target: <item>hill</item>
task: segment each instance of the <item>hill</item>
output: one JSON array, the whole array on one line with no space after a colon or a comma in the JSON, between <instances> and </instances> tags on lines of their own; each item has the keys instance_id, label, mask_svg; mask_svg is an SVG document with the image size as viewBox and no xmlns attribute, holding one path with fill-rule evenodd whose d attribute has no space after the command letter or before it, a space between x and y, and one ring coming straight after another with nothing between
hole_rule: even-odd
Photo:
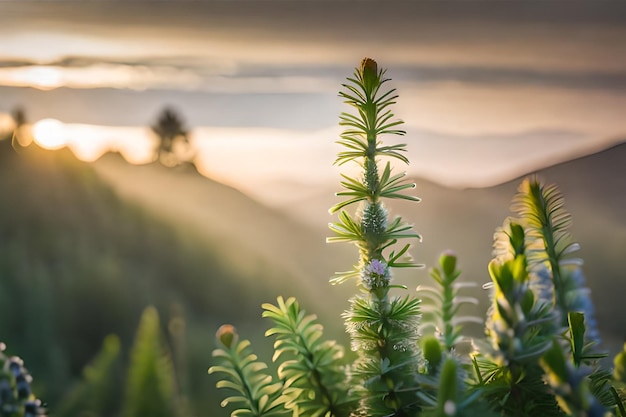
<instances>
[{"instance_id":1,"label":"hill","mask_svg":"<svg viewBox=\"0 0 626 417\"><path fill-rule=\"evenodd\" d=\"M130 345L142 310L148 305L156 305L165 323L174 317L172 311L182 311L187 323L186 350L190 393L194 408L207 410L218 406L218 402L206 397L206 393L214 389L213 382L206 374L215 329L227 320L255 335L262 332L259 315L261 302L272 301L279 292L293 293L297 290L296 277L279 265L241 245L233 247L228 236L195 232L192 227L178 226L164 217L120 195L107 184L89 164L78 161L68 150L46 151L34 146L15 152L7 139L0 143L0 336L10 350L24 358L35 379L35 391L54 410L88 361L92 359L107 334L118 333L126 350ZM172 198L166 184L160 183L157 190ZM187 216L184 211L176 216Z\"/></svg>"},{"instance_id":2,"label":"hill","mask_svg":"<svg viewBox=\"0 0 626 417\"><path fill-rule=\"evenodd\" d=\"M353 248L338 246L330 248L325 241L327 234L326 229L306 224L293 213L298 213L298 207L284 207L291 215L264 205L233 188L201 175L192 166L182 166L176 169L168 169L157 163L142 165L129 165L119 155L107 154L92 164L97 174L127 200L140 205L156 215L184 229L220 242L218 250L222 259L235 270L241 269L248 272L258 269L258 259L277 265L287 274L268 276L263 284L274 292L271 301L278 295L296 295L304 305L317 310L324 319L335 320L343 309L346 298L351 292L351 288L329 288L328 280L338 268L346 267L346 262L353 262ZM324 226L331 219L329 215L319 223Z\"/></svg>"}]
</instances>

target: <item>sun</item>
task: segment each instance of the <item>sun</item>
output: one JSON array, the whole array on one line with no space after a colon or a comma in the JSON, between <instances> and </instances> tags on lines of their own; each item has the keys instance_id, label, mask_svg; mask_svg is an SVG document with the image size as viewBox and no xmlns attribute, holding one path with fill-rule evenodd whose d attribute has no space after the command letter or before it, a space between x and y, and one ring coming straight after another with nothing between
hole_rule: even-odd
<instances>
[{"instance_id":1,"label":"sun","mask_svg":"<svg viewBox=\"0 0 626 417\"><path fill-rule=\"evenodd\" d=\"M67 137L63 123L55 119L43 119L34 124L32 129L35 142L45 149L59 149L67 144Z\"/></svg>"}]
</instances>

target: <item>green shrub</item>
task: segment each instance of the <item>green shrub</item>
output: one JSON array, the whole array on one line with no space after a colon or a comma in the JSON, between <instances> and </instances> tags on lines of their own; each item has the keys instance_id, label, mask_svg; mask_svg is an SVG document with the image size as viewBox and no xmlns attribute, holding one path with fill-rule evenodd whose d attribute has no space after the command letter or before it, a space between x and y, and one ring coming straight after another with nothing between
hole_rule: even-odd
<instances>
[{"instance_id":1,"label":"green shrub","mask_svg":"<svg viewBox=\"0 0 626 417\"><path fill-rule=\"evenodd\" d=\"M433 287L418 287L417 293L407 293L407 288L393 283L392 270L419 266L407 256L412 243L400 243L421 238L399 217L390 220L383 200L393 199L420 200L404 193L415 185L404 181L405 173L394 173L391 160L407 163L404 144L382 144L381 135L404 135L390 108L398 98L394 89L383 89L389 80L373 59L365 58L339 94L355 112L340 114L340 124L345 128L338 142L345 148L338 155L336 164L357 163L363 169L360 177L343 176L342 201L330 209L339 219L329 227L335 234L327 241L353 243L360 256L353 268L331 279L335 285L354 279L357 292L343 316L355 359L336 343L324 340L322 325L300 308L297 300L279 297L277 305L265 304L263 316L272 322L266 336L274 336L276 373L255 356L248 341L240 339L232 325L224 325L218 332L218 347L213 354L216 364L208 372L223 375L217 386L233 392L221 405L233 407L232 416L449 416L625 416L624 352L616 356L614 372L601 366L600 359L607 356L598 350L599 337L580 262L574 255L578 247L567 231L571 221L558 189L534 177L523 181L511 207L515 213L495 234L494 258L489 265L491 303L485 322L485 338L472 338L468 354L459 349L469 339L463 335L463 322L478 320L460 315L460 306L475 300L462 296L463 286L456 281L460 275L455 254L446 251L432 271ZM351 214L345 209L357 203L359 207Z\"/></svg>"}]
</instances>

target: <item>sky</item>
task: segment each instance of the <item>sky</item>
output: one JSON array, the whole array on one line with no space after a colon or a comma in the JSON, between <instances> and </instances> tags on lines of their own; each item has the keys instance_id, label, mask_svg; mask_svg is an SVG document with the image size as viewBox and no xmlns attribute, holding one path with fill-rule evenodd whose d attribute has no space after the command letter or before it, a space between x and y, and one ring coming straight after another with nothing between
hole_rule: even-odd
<instances>
[{"instance_id":1,"label":"sky","mask_svg":"<svg viewBox=\"0 0 626 417\"><path fill-rule=\"evenodd\" d=\"M69 145L82 159L91 160L114 148L135 164L148 161L155 141L148 128L166 105L176 109L186 123L198 152L196 162L201 172L267 200L278 184L318 185L337 180L338 169L331 166L338 148L338 114L348 110L336 93L364 56L376 59L400 95L393 112L405 122L406 137L387 139L408 143L409 173L454 188L491 186L554 163L595 152L626 140L626 4L622 2L368 1L236 0L232 1L151 1L119 2L0 1L0 128L14 108L21 105L41 142L53 146Z\"/></svg>"}]
</instances>

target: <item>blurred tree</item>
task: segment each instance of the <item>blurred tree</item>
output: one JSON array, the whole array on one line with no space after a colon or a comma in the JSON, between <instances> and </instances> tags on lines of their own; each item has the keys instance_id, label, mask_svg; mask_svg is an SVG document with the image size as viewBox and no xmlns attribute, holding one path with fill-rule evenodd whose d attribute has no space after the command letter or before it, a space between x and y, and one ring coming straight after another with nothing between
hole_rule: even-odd
<instances>
[{"instance_id":1,"label":"blurred tree","mask_svg":"<svg viewBox=\"0 0 626 417\"><path fill-rule=\"evenodd\" d=\"M102 348L90 365L86 366L83 371L83 379L72 389L58 408L57 415L63 417L99 416L104 417L117 415L119 411L118 407L122 380L121 370L120 339L115 335L110 335L105 338Z\"/></svg>"},{"instance_id":2,"label":"blurred tree","mask_svg":"<svg viewBox=\"0 0 626 417\"><path fill-rule=\"evenodd\" d=\"M14 108L12 112L12 116L14 120L16 128L16 129L27 123L27 121L24 109L20 106Z\"/></svg>"},{"instance_id":3,"label":"blurred tree","mask_svg":"<svg viewBox=\"0 0 626 417\"><path fill-rule=\"evenodd\" d=\"M126 396L122 416L127 417L145 416L156 417L171 417L179 415L176 396L175 383L176 379L171 358L164 345L158 312L155 307L147 307L143 312L131 354L126 387Z\"/></svg>"},{"instance_id":4,"label":"blurred tree","mask_svg":"<svg viewBox=\"0 0 626 417\"><path fill-rule=\"evenodd\" d=\"M18 146L26 147L32 143L32 136L30 131L28 122L25 111L22 106L16 106L12 111L12 117L15 124L13 136L13 146Z\"/></svg>"},{"instance_id":5,"label":"blurred tree","mask_svg":"<svg viewBox=\"0 0 626 417\"><path fill-rule=\"evenodd\" d=\"M151 127L152 131L156 134L159 140L156 151L158 160L166 166L175 166L190 159L190 155L191 151L188 133L184 126L182 118L171 108L165 108L160 115L156 124Z\"/></svg>"}]
</instances>

